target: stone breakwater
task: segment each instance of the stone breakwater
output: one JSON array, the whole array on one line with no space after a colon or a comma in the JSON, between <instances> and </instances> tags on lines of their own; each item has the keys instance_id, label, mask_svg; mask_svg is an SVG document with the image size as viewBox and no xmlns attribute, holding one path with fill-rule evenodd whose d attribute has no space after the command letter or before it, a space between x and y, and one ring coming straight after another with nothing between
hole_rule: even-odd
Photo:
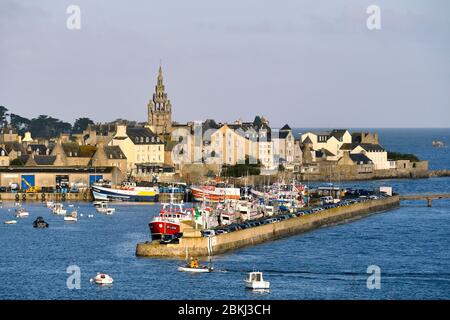
<instances>
[{"instance_id":1,"label":"stone breakwater","mask_svg":"<svg viewBox=\"0 0 450 320\"><path fill-rule=\"evenodd\" d=\"M181 238L179 244L171 244L163 245L158 242L152 242L138 243L136 249L136 256L146 257L185 258L187 253L190 256L197 256L201 257L220 254L233 250L309 231L322 227L343 223L362 218L369 215L393 209L399 206L400 203L399 196L396 195L391 197L377 200L372 200L362 203L353 204L349 206L335 208L312 214L289 219L283 221L210 237L200 237L197 232L193 232L191 236L185 236Z\"/></svg>"}]
</instances>

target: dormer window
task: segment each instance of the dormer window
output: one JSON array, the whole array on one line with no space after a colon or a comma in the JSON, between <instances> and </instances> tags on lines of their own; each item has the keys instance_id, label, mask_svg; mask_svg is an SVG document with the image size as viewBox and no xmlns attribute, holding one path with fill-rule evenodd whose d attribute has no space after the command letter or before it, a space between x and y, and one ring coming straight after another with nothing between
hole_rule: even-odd
<instances>
[{"instance_id":1,"label":"dormer window","mask_svg":"<svg viewBox=\"0 0 450 320\"><path fill-rule=\"evenodd\" d=\"M144 138L142 136L140 140L141 142L142 144L144 142Z\"/></svg>"},{"instance_id":2,"label":"dormer window","mask_svg":"<svg viewBox=\"0 0 450 320\"><path fill-rule=\"evenodd\" d=\"M146 142L149 143L149 137L146 137Z\"/></svg>"},{"instance_id":3,"label":"dormer window","mask_svg":"<svg viewBox=\"0 0 450 320\"><path fill-rule=\"evenodd\" d=\"M137 136L135 139L136 143L140 142L139 141L139 138Z\"/></svg>"}]
</instances>

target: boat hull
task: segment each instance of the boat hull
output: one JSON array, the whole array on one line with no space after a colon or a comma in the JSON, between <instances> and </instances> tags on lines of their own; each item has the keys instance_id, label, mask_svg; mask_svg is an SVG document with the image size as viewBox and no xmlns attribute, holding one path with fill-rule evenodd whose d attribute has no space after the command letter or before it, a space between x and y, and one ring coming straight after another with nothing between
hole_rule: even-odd
<instances>
[{"instance_id":1,"label":"boat hull","mask_svg":"<svg viewBox=\"0 0 450 320\"><path fill-rule=\"evenodd\" d=\"M160 240L164 234L169 235L174 235L180 232L180 227L179 223L172 222L168 221L153 221L149 223L149 226L152 240Z\"/></svg>"},{"instance_id":2,"label":"boat hull","mask_svg":"<svg viewBox=\"0 0 450 320\"><path fill-rule=\"evenodd\" d=\"M263 289L269 289L270 287L270 282L266 281L245 281L245 287L248 289L258 290Z\"/></svg>"},{"instance_id":3,"label":"boat hull","mask_svg":"<svg viewBox=\"0 0 450 320\"><path fill-rule=\"evenodd\" d=\"M93 196L96 201L114 201L137 202L157 202L158 200L159 192L157 188L146 188L146 190L130 190L116 189L96 186L92 186L92 192Z\"/></svg>"},{"instance_id":4,"label":"boat hull","mask_svg":"<svg viewBox=\"0 0 450 320\"><path fill-rule=\"evenodd\" d=\"M201 201L205 200L211 202L222 202L226 200L240 200L240 188L222 188L211 186L203 186L201 187L191 187L192 196L195 201Z\"/></svg>"},{"instance_id":5,"label":"boat hull","mask_svg":"<svg viewBox=\"0 0 450 320\"><path fill-rule=\"evenodd\" d=\"M181 267L182 266L178 267L178 271L183 272L201 273L207 273L213 271L213 268L209 267L203 268L197 268Z\"/></svg>"}]
</instances>

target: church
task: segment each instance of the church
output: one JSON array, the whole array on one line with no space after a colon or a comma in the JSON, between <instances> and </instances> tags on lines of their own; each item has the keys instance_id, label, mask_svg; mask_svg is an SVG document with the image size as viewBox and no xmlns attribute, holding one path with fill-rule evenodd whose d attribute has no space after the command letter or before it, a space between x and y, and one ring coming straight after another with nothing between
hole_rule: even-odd
<instances>
[{"instance_id":1,"label":"church","mask_svg":"<svg viewBox=\"0 0 450 320\"><path fill-rule=\"evenodd\" d=\"M161 66L160 66L157 78L157 83L155 87L155 93L153 94L153 98L149 101L148 108L148 126L152 132L159 136L163 135L164 136L170 134L172 127L172 108L170 100L168 98L163 81L163 77L162 70Z\"/></svg>"}]
</instances>

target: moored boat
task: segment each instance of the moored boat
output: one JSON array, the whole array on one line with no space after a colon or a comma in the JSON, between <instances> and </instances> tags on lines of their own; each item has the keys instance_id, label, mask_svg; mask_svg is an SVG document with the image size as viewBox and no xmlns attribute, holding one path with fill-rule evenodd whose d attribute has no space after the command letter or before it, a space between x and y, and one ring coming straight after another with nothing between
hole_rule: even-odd
<instances>
[{"instance_id":1,"label":"moored boat","mask_svg":"<svg viewBox=\"0 0 450 320\"><path fill-rule=\"evenodd\" d=\"M64 217L64 221L72 222L76 222L78 217L77 211L75 210L73 210L70 214L66 214Z\"/></svg>"},{"instance_id":2,"label":"moored boat","mask_svg":"<svg viewBox=\"0 0 450 320\"><path fill-rule=\"evenodd\" d=\"M62 203L55 203L52 209L53 214L61 215L65 215L67 212L67 211Z\"/></svg>"},{"instance_id":3,"label":"moored boat","mask_svg":"<svg viewBox=\"0 0 450 320\"><path fill-rule=\"evenodd\" d=\"M192 197L196 201L203 201L205 200L211 202L222 202L226 200L239 200L241 197L240 192L241 194L240 188L237 188L232 185L228 185L222 182L216 182L209 184L197 186L191 186Z\"/></svg>"},{"instance_id":4,"label":"moored boat","mask_svg":"<svg viewBox=\"0 0 450 320\"><path fill-rule=\"evenodd\" d=\"M247 277L244 281L245 285L246 288L251 289L261 290L262 289L269 289L270 287L270 282L264 280L263 277L263 273L261 272L250 272Z\"/></svg>"},{"instance_id":5,"label":"moored boat","mask_svg":"<svg viewBox=\"0 0 450 320\"><path fill-rule=\"evenodd\" d=\"M112 277L107 274L103 273L97 273L97 275L92 279L90 279L91 282L95 282L96 284L105 285L111 285L113 282L114 281Z\"/></svg>"},{"instance_id":6,"label":"moored boat","mask_svg":"<svg viewBox=\"0 0 450 320\"><path fill-rule=\"evenodd\" d=\"M202 264L201 265L197 259L195 259L191 258L190 262L188 263L184 266L180 266L178 267L178 271L184 272L201 273L206 273L211 272L215 269L210 265Z\"/></svg>"},{"instance_id":7,"label":"moored boat","mask_svg":"<svg viewBox=\"0 0 450 320\"><path fill-rule=\"evenodd\" d=\"M8 220L4 221L4 224L12 225L13 224L17 224L17 221L15 220Z\"/></svg>"},{"instance_id":8,"label":"moored boat","mask_svg":"<svg viewBox=\"0 0 450 320\"><path fill-rule=\"evenodd\" d=\"M125 182L118 186L110 186L102 184L95 183L92 187L92 193L95 200L102 201L114 201L137 202L157 202L159 195L159 190L157 186L139 186L133 182Z\"/></svg>"},{"instance_id":9,"label":"moored boat","mask_svg":"<svg viewBox=\"0 0 450 320\"><path fill-rule=\"evenodd\" d=\"M96 207L97 212L104 213L108 215L112 215L115 211L117 209L113 208L109 207L109 206L107 202L103 202L99 205L101 206Z\"/></svg>"},{"instance_id":10,"label":"moored boat","mask_svg":"<svg viewBox=\"0 0 450 320\"><path fill-rule=\"evenodd\" d=\"M18 209L17 208L15 214L16 218L22 218L27 217L29 216L29 212L25 209L22 207Z\"/></svg>"},{"instance_id":11,"label":"moored boat","mask_svg":"<svg viewBox=\"0 0 450 320\"><path fill-rule=\"evenodd\" d=\"M193 221L194 217L191 209L187 209L184 207L184 203L176 203L172 200L168 203L161 203L161 209L159 215L153 218L149 225L152 240L160 240L163 235L174 235L180 233L180 223L183 221Z\"/></svg>"},{"instance_id":12,"label":"moored boat","mask_svg":"<svg viewBox=\"0 0 450 320\"><path fill-rule=\"evenodd\" d=\"M38 216L40 217L37 217L35 221L33 223L33 227L36 228L48 228L49 224L46 222L44 220L42 216Z\"/></svg>"}]
</instances>

